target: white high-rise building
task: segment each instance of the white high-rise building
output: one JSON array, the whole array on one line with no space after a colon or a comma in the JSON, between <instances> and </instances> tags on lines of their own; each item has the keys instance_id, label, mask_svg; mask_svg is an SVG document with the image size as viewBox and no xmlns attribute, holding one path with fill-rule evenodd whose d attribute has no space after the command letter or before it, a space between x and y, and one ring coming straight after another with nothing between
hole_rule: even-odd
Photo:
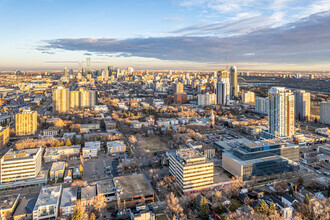
<instances>
[{"instance_id":1,"label":"white high-rise building","mask_svg":"<svg viewBox=\"0 0 330 220\"><path fill-rule=\"evenodd\" d=\"M268 99L269 98L257 97L255 99L255 112L262 114L266 114L268 115L269 102Z\"/></svg>"},{"instance_id":2,"label":"white high-rise building","mask_svg":"<svg viewBox=\"0 0 330 220\"><path fill-rule=\"evenodd\" d=\"M59 114L67 112L69 108L69 90L66 88L59 86L61 87L59 87L53 91L53 113L55 114Z\"/></svg>"},{"instance_id":3,"label":"white high-rise building","mask_svg":"<svg viewBox=\"0 0 330 220\"><path fill-rule=\"evenodd\" d=\"M217 100L218 104L225 105L226 105L229 103L230 99L230 81L229 74L227 70L222 70L224 71L218 71L218 75L217 92Z\"/></svg>"},{"instance_id":4,"label":"white high-rise building","mask_svg":"<svg viewBox=\"0 0 330 220\"><path fill-rule=\"evenodd\" d=\"M198 94L198 106L204 106L215 105L216 103L216 94L211 94L208 93L204 94Z\"/></svg>"},{"instance_id":5,"label":"white high-rise building","mask_svg":"<svg viewBox=\"0 0 330 220\"><path fill-rule=\"evenodd\" d=\"M294 96L291 90L287 89L283 87L274 87L269 90L268 96L269 100L269 116L268 120L269 132L276 137L292 137L294 134L295 120L295 113L294 106L295 108L294 100Z\"/></svg>"},{"instance_id":6,"label":"white high-rise building","mask_svg":"<svg viewBox=\"0 0 330 220\"><path fill-rule=\"evenodd\" d=\"M300 120L304 120L306 116L307 117L310 117L310 107L311 109L310 102L310 93L303 90L296 90L298 91L294 91L295 101L295 116L296 118L300 118Z\"/></svg>"},{"instance_id":7,"label":"white high-rise building","mask_svg":"<svg viewBox=\"0 0 330 220\"><path fill-rule=\"evenodd\" d=\"M328 102L321 102L320 107L320 122L325 124L329 124L330 126L330 101L326 101Z\"/></svg>"}]
</instances>

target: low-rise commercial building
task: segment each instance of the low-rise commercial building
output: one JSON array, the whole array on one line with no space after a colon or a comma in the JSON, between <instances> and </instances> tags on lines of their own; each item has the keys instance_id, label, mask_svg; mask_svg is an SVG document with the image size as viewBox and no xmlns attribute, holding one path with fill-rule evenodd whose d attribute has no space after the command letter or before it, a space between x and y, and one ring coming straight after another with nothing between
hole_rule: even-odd
<instances>
[{"instance_id":1,"label":"low-rise commercial building","mask_svg":"<svg viewBox=\"0 0 330 220\"><path fill-rule=\"evenodd\" d=\"M144 175L142 174L134 174L136 175L132 175L116 177L114 179L115 188L117 189L117 201L118 205L121 209L124 208L128 208L136 206L138 204L142 204L154 202L154 194L151 188Z\"/></svg>"},{"instance_id":2,"label":"low-rise commercial building","mask_svg":"<svg viewBox=\"0 0 330 220\"><path fill-rule=\"evenodd\" d=\"M33 212L33 218L34 220L45 219L57 218L59 209L60 199L62 187L62 185L58 185L58 186L49 187L43 186L45 187L42 187L35 206Z\"/></svg>"},{"instance_id":3,"label":"low-rise commercial building","mask_svg":"<svg viewBox=\"0 0 330 220\"><path fill-rule=\"evenodd\" d=\"M12 195L8 195L0 196L0 218L3 219L9 219L12 217L13 213L16 208L19 201L20 195L21 194L16 194Z\"/></svg>"},{"instance_id":4,"label":"low-rise commercial building","mask_svg":"<svg viewBox=\"0 0 330 220\"><path fill-rule=\"evenodd\" d=\"M33 198L29 199L25 198L22 198L19 203L13 215L13 219L16 220L32 220L33 218L32 213L37 200L37 198Z\"/></svg>"},{"instance_id":5,"label":"low-rise commercial building","mask_svg":"<svg viewBox=\"0 0 330 220\"><path fill-rule=\"evenodd\" d=\"M86 211L90 211L93 210L93 200L96 196L96 186L87 186L82 188L81 189L81 202L84 207L85 207Z\"/></svg>"},{"instance_id":6,"label":"low-rise commercial building","mask_svg":"<svg viewBox=\"0 0 330 220\"><path fill-rule=\"evenodd\" d=\"M45 151L43 158L44 158L44 162L52 162L60 160L64 160L71 159L79 158L80 154L80 145L71 145L69 146L56 147L50 148L46 148Z\"/></svg>"},{"instance_id":7,"label":"low-rise commercial building","mask_svg":"<svg viewBox=\"0 0 330 220\"><path fill-rule=\"evenodd\" d=\"M63 161L59 161L61 162L55 162L53 163L49 174L50 174L50 181L54 180L57 181L57 179L62 178L64 177L65 167L65 162Z\"/></svg>"},{"instance_id":8,"label":"low-rise commercial building","mask_svg":"<svg viewBox=\"0 0 330 220\"><path fill-rule=\"evenodd\" d=\"M60 212L60 216L68 216L72 215L75 207L77 203L77 188L75 187L71 187L67 188L63 188L62 195L61 194Z\"/></svg>"},{"instance_id":9,"label":"low-rise commercial building","mask_svg":"<svg viewBox=\"0 0 330 220\"><path fill-rule=\"evenodd\" d=\"M104 195L106 197L107 201L108 202L115 201L116 199L116 190L114 185L113 180L104 180L102 181L98 181L97 184L97 195Z\"/></svg>"},{"instance_id":10,"label":"low-rise commercial building","mask_svg":"<svg viewBox=\"0 0 330 220\"><path fill-rule=\"evenodd\" d=\"M126 146L124 142L125 141L119 140L115 141L111 141L107 142L107 149L109 154L125 152L126 150Z\"/></svg>"},{"instance_id":11,"label":"low-rise commercial building","mask_svg":"<svg viewBox=\"0 0 330 220\"><path fill-rule=\"evenodd\" d=\"M186 149L182 149L174 151L169 151L169 170L171 174L175 177L175 181L178 183L181 193L185 194L195 192L193 191L198 191L203 189L208 188L213 184L214 170L214 164L206 159L207 158L190 147Z\"/></svg>"}]
</instances>

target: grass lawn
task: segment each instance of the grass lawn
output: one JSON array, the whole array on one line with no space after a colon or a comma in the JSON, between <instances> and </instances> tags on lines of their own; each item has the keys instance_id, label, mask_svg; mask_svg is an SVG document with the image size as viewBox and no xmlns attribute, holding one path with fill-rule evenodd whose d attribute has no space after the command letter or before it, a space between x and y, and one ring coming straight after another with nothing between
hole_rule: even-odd
<instances>
[{"instance_id":1,"label":"grass lawn","mask_svg":"<svg viewBox=\"0 0 330 220\"><path fill-rule=\"evenodd\" d=\"M239 208L242 204L240 201L232 199L231 201L230 199L231 203L231 207L230 205L229 209L231 212L235 212L237 208Z\"/></svg>"},{"instance_id":2,"label":"grass lawn","mask_svg":"<svg viewBox=\"0 0 330 220\"><path fill-rule=\"evenodd\" d=\"M168 150L169 148L169 142L171 139L172 138L166 136L164 137L158 137L144 138L138 142L139 146L147 151L151 152L164 151Z\"/></svg>"}]
</instances>

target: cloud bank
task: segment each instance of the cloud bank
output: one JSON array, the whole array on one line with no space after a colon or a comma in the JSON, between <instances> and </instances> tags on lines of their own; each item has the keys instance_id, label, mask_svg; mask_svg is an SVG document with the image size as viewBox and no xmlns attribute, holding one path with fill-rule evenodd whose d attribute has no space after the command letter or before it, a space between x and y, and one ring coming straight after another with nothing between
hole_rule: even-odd
<instances>
[{"instance_id":1,"label":"cloud bank","mask_svg":"<svg viewBox=\"0 0 330 220\"><path fill-rule=\"evenodd\" d=\"M178 30L179 36L152 37L146 38L129 38L125 39L107 38L62 38L43 41L44 45L38 49L44 52L51 53L62 50L69 51L81 51L85 53L91 53L108 56L129 56L151 58L156 58L162 60L188 61L216 63L225 60L227 52L230 52L231 62L265 62L281 64L303 64L317 62L328 62L330 55L330 13L328 11L314 14L300 20L277 27L268 26L249 31L244 31L239 35L234 36L220 37L216 35L208 36L192 36L181 34L187 31L192 32L218 31L219 33L224 32L229 28L237 29L238 27L231 25L191 26ZM263 17L256 17L246 20L247 23L254 22L258 22Z\"/></svg>"}]
</instances>

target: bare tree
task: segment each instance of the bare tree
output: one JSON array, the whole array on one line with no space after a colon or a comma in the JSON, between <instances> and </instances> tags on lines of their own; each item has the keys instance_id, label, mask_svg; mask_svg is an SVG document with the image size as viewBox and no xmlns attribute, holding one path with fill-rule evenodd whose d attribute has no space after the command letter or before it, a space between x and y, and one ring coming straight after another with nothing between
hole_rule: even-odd
<instances>
[{"instance_id":1,"label":"bare tree","mask_svg":"<svg viewBox=\"0 0 330 220\"><path fill-rule=\"evenodd\" d=\"M107 200L105 196L101 194L97 195L97 196L93 198L93 202L92 203L95 209L97 209L100 214L102 215L101 209L105 208L107 204Z\"/></svg>"},{"instance_id":2,"label":"bare tree","mask_svg":"<svg viewBox=\"0 0 330 220\"><path fill-rule=\"evenodd\" d=\"M88 181L79 180L75 180L71 185L71 186L76 187L86 187L88 185L87 182Z\"/></svg>"},{"instance_id":3,"label":"bare tree","mask_svg":"<svg viewBox=\"0 0 330 220\"><path fill-rule=\"evenodd\" d=\"M165 199L166 207L167 211L171 217L175 217L174 216L177 218L182 215L183 215L183 209L180 205L179 203L179 199L175 196L173 192L170 193L170 194L166 196L166 201Z\"/></svg>"}]
</instances>

